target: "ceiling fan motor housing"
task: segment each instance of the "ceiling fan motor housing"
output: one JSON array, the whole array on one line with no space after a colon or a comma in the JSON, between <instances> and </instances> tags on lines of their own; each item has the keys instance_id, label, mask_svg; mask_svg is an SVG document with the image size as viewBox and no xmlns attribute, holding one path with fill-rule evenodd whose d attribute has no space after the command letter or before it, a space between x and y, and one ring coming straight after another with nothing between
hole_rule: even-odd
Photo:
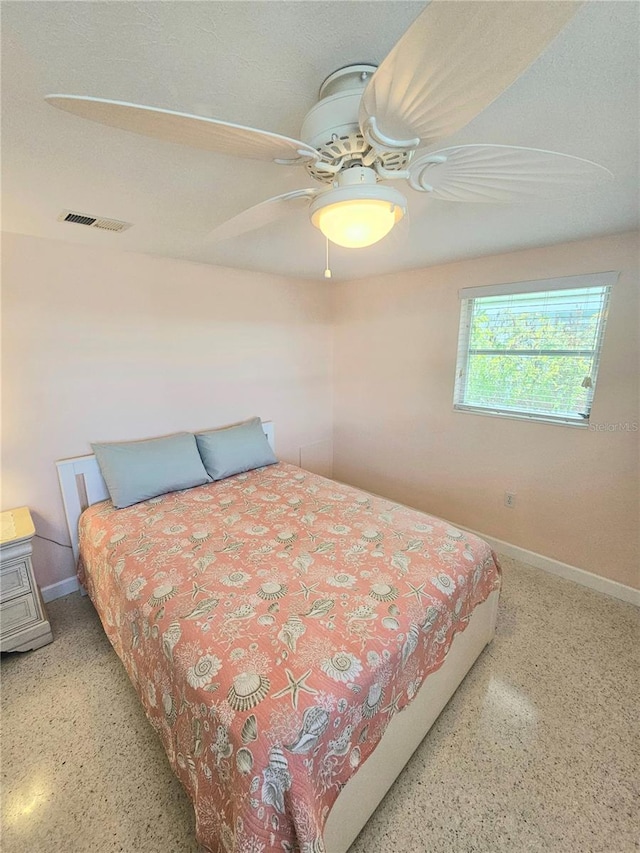
<instances>
[{"instance_id":1,"label":"ceiling fan motor housing","mask_svg":"<svg viewBox=\"0 0 640 853\"><path fill-rule=\"evenodd\" d=\"M306 168L312 177L323 183L333 183L336 177L336 165L339 171L363 164L363 160L372 148L362 136L358 119L359 107L363 92L377 66L366 64L346 66L333 73L325 80L320 88L318 103L306 114L301 131L301 140L316 149L322 156L321 160L307 163ZM413 152L395 151L391 152L380 152L377 159L386 170L396 171L407 167Z\"/></svg>"}]
</instances>

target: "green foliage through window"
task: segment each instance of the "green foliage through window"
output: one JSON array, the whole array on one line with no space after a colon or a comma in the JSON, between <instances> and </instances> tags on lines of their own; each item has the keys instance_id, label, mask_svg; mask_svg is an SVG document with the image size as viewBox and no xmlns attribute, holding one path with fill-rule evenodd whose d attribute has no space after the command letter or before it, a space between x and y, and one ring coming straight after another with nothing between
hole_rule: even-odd
<instances>
[{"instance_id":1,"label":"green foliage through window","mask_svg":"<svg viewBox=\"0 0 640 853\"><path fill-rule=\"evenodd\" d=\"M497 413L518 414L568 421L586 421L590 410L609 290L608 286L579 288L487 296L464 301L455 403L459 408L486 409Z\"/></svg>"}]
</instances>

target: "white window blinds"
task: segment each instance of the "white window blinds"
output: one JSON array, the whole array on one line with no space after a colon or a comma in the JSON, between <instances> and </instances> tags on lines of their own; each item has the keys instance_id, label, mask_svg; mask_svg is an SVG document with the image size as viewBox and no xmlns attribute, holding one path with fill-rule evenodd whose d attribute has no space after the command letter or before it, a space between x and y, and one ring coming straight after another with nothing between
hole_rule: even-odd
<instances>
[{"instance_id":1,"label":"white window blinds","mask_svg":"<svg viewBox=\"0 0 640 853\"><path fill-rule=\"evenodd\" d=\"M615 271L597 274L465 289L459 292L462 302L454 406L457 410L587 426L595 389L610 290L619 275Z\"/></svg>"}]
</instances>

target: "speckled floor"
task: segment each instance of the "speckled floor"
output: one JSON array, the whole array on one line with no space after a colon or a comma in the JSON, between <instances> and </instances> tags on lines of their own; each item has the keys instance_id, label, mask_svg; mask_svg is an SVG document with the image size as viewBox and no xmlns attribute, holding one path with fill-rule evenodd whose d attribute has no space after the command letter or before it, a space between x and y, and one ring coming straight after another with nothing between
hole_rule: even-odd
<instances>
[{"instance_id":1,"label":"speckled floor","mask_svg":"<svg viewBox=\"0 0 640 853\"><path fill-rule=\"evenodd\" d=\"M633 607L504 558L505 579L496 638L471 671L352 848L352 853L522 853L623 853L640 850L638 705L640 695L639 612ZM2 656L2 852L10 853L196 853L192 809L140 707L124 671L106 639L90 601L76 594L49 604L55 642L35 652Z\"/></svg>"}]
</instances>

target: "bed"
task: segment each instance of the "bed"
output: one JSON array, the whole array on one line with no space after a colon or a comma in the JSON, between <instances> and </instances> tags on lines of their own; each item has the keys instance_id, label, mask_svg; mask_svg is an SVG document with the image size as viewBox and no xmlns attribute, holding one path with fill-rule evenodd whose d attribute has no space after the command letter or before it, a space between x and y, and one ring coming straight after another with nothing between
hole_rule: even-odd
<instances>
[{"instance_id":1,"label":"bed","mask_svg":"<svg viewBox=\"0 0 640 853\"><path fill-rule=\"evenodd\" d=\"M282 462L212 483L165 495L116 511L93 456L57 463L79 575L162 743L172 766L195 806L197 840L210 853L260 853L267 850L345 853L494 632L500 581L498 562L486 543L440 520ZM273 446L273 424L264 429Z\"/></svg>"}]
</instances>

